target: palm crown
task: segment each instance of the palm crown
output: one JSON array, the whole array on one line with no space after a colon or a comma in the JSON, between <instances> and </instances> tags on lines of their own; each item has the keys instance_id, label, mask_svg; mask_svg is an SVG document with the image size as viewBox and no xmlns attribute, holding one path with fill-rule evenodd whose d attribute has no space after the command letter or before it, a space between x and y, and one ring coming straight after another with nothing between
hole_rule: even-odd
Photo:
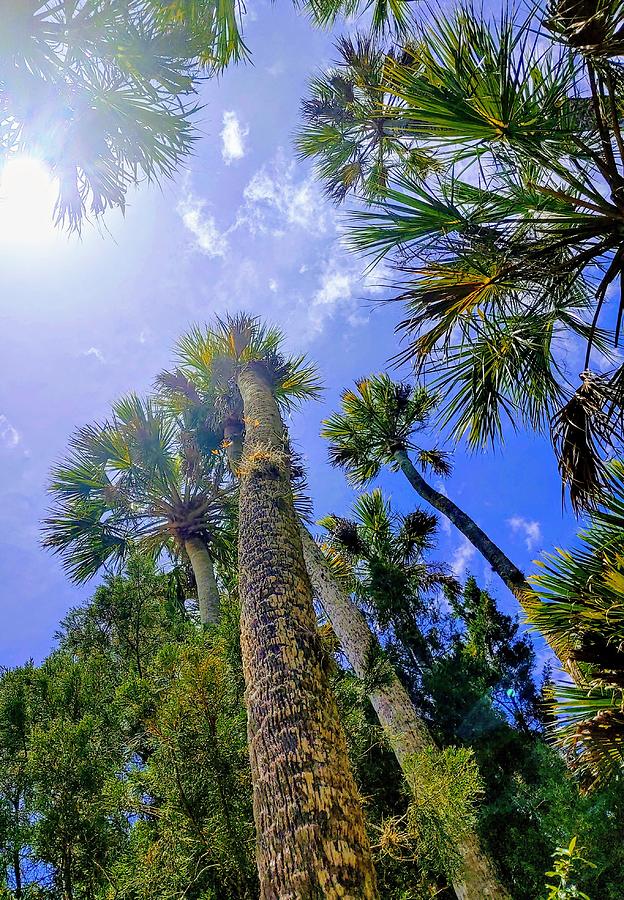
<instances>
[{"instance_id":1,"label":"palm crown","mask_svg":"<svg viewBox=\"0 0 624 900\"><path fill-rule=\"evenodd\" d=\"M86 426L73 435L67 460L53 470L49 489L55 500L53 512L44 522L44 545L61 554L68 572L75 581L86 581L106 563L116 564L123 560L131 544L138 544L156 555L168 548L175 550L190 537L201 537L215 553L226 552L229 491L223 480L223 463L217 450L218 440L212 441L217 455L208 455L200 450L192 434L157 409L151 401L131 395L114 404L112 420L101 425Z\"/></svg>"},{"instance_id":2,"label":"palm crown","mask_svg":"<svg viewBox=\"0 0 624 900\"><path fill-rule=\"evenodd\" d=\"M395 453L400 450L415 451L417 460L422 468L430 468L438 474L447 475L451 472L448 454L436 449L426 449L414 441L414 434L425 430L436 403L436 397L423 387L414 387L406 383L397 383L384 373L358 381L354 390L345 390L342 395L342 410L323 422L322 435L330 441L330 461L346 469L349 479L356 484L365 484L375 478L384 464L396 469Z\"/></svg>"},{"instance_id":3,"label":"palm crown","mask_svg":"<svg viewBox=\"0 0 624 900\"><path fill-rule=\"evenodd\" d=\"M212 409L216 422L222 422L234 412L242 415L242 405L236 382L237 375L249 365L260 366L271 384L274 395L282 410L288 412L305 400L318 397L322 388L316 370L303 355L287 356L283 353L284 336L278 329L265 325L256 317L240 314L215 321L211 327L195 326L178 341L176 354L178 367L174 373L165 373L159 377L159 383L167 402L179 410L188 412L201 406L206 410Z\"/></svg>"},{"instance_id":4,"label":"palm crown","mask_svg":"<svg viewBox=\"0 0 624 900\"><path fill-rule=\"evenodd\" d=\"M618 342L623 304L610 314L606 302L624 264L621 233L624 211L624 142L620 126L622 102L621 76L613 60L624 18L621 3L591 4L591 15L579 4L554 3L544 23L536 12L524 21L505 9L493 24L468 6L422 30L409 54L387 56L379 91L379 114L384 116L384 129L413 150L436 157L437 171L417 176L396 156L383 197L373 198L373 208L354 211L350 231L351 246L376 258L389 255L400 274L401 296L409 312L400 327L409 342L401 357L436 374L446 399L441 416L456 438L466 433L474 446L500 438L505 419L543 429L551 419L561 473L576 508L593 503L606 483L604 457L622 438L622 368L609 372L609 345ZM565 348L584 344L581 384L567 370ZM320 139L315 141L320 173L327 175L331 152ZM311 130L308 149L313 153L315 138Z\"/></svg>"},{"instance_id":5,"label":"palm crown","mask_svg":"<svg viewBox=\"0 0 624 900\"><path fill-rule=\"evenodd\" d=\"M436 599L440 588L454 597L459 589L458 583L445 567L428 561L426 554L433 546L438 523L437 516L418 509L406 515L396 514L379 489L358 496L349 519L333 515L324 518L320 523L329 533L325 550L329 564L336 575L342 576L348 586L376 619L380 628L398 638L397 648L404 647L407 655L403 664L420 669L425 661L430 661L435 648ZM427 623L427 635L423 634Z\"/></svg>"}]
</instances>

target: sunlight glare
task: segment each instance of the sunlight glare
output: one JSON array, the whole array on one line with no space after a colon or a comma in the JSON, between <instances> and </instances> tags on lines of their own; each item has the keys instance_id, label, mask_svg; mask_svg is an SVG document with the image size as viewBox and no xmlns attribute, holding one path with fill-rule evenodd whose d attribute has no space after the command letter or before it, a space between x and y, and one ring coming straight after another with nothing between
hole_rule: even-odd
<instances>
[{"instance_id":1,"label":"sunlight glare","mask_svg":"<svg viewBox=\"0 0 624 900\"><path fill-rule=\"evenodd\" d=\"M0 171L0 244L24 245L38 243L52 236L54 232L53 213L56 196L56 188L54 180L45 164L36 158L21 156L9 160Z\"/></svg>"}]
</instances>

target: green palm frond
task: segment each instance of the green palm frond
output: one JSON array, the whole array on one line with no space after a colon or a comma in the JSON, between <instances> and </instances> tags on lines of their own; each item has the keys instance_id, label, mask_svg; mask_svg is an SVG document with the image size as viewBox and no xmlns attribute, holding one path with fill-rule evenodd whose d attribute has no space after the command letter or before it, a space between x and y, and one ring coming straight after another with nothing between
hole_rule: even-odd
<instances>
[{"instance_id":1,"label":"green palm frond","mask_svg":"<svg viewBox=\"0 0 624 900\"><path fill-rule=\"evenodd\" d=\"M425 429L436 405L436 396L422 387L414 387L405 383L395 383L386 373L358 381L354 390L344 390L341 399L341 411L324 420L322 434L330 443L329 456L333 464L344 468L350 481L355 484L366 484L376 476L383 465L394 466L394 454L400 449L420 449L412 439L414 434ZM434 456L426 456L422 459L433 460ZM438 455L437 459L442 461L443 457Z\"/></svg>"},{"instance_id":2,"label":"green palm frond","mask_svg":"<svg viewBox=\"0 0 624 900\"><path fill-rule=\"evenodd\" d=\"M282 408L289 411L306 400L319 398L321 391L321 383L316 369L302 356L285 356L282 351L284 336L279 330L264 323L258 318L241 313L224 319L217 319L212 327L195 326L178 341L176 354L180 372L202 393L212 392L216 406L222 406L224 413L229 413L233 407L240 409L240 400L236 383L237 374L251 363L259 363L264 367L273 388L276 399Z\"/></svg>"},{"instance_id":3,"label":"green palm frond","mask_svg":"<svg viewBox=\"0 0 624 900\"><path fill-rule=\"evenodd\" d=\"M72 438L66 459L52 470L49 489L53 499L53 509L44 522L44 545L61 555L70 577L85 581L107 563L120 565L125 558L125 548L131 542L157 556L170 548L172 540L182 545L188 537L199 535L215 549L216 557L226 521L231 515L231 488L224 480L224 465L219 454L205 451L180 419L174 419L151 400L131 394L114 403L110 422L80 428Z\"/></svg>"},{"instance_id":4,"label":"green palm frond","mask_svg":"<svg viewBox=\"0 0 624 900\"><path fill-rule=\"evenodd\" d=\"M220 71L230 63L249 59L249 51L244 42L242 31L242 21L247 8L242 0L174 0L170 2L163 0L148 0L154 9L156 20L161 26L170 27L183 25L188 33L192 36L200 63L212 70Z\"/></svg>"},{"instance_id":5,"label":"green palm frond","mask_svg":"<svg viewBox=\"0 0 624 900\"><path fill-rule=\"evenodd\" d=\"M386 89L405 105L415 138L430 142L439 150L445 148L452 157L480 156L489 144L518 146L524 149L547 142L557 148L569 148L574 120L570 114L568 96L574 85L575 65L570 57L543 49L535 35L537 22L534 15L521 22L504 6L497 20L487 21L470 5L462 5L448 17L437 16L418 45L418 67L388 66Z\"/></svg>"},{"instance_id":6,"label":"green palm frond","mask_svg":"<svg viewBox=\"0 0 624 900\"><path fill-rule=\"evenodd\" d=\"M366 15L370 18L370 27L373 35L392 33L400 37L410 31L414 22L412 4L406 0L298 0L296 5L300 5L308 12L315 23L327 27L333 25L339 17L351 18Z\"/></svg>"},{"instance_id":7,"label":"green palm frond","mask_svg":"<svg viewBox=\"0 0 624 900\"><path fill-rule=\"evenodd\" d=\"M415 146L412 137L402 119L400 105L385 89L387 65L408 65L412 58L408 48L397 54L369 36L358 35L354 38L344 37L337 42L339 57L337 66L310 81L309 96L302 104L303 121L296 143L300 157L314 159L316 171L330 197L339 202L350 193L359 193L367 199L375 199L384 193L395 172L402 172L420 181L440 167L436 157Z\"/></svg>"},{"instance_id":8,"label":"green palm frond","mask_svg":"<svg viewBox=\"0 0 624 900\"><path fill-rule=\"evenodd\" d=\"M528 619L544 635L558 654L574 662L575 684L556 684L553 689L554 715L551 727L553 738L565 751L570 762L588 786L619 776L624 769L624 465L618 460L609 466L612 490L605 498L602 506L592 514L588 526L579 536L579 544L570 550L559 550L539 562L541 572L530 578L535 593L527 599Z\"/></svg>"}]
</instances>

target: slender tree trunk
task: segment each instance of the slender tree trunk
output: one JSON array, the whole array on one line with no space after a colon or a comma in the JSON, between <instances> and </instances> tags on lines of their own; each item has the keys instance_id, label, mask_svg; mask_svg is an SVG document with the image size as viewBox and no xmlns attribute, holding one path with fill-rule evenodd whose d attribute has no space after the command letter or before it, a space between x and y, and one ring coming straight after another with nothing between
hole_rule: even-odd
<instances>
[{"instance_id":1,"label":"slender tree trunk","mask_svg":"<svg viewBox=\"0 0 624 900\"><path fill-rule=\"evenodd\" d=\"M394 458L415 491L432 506L445 515L480 553L500 577L517 599L528 620L531 621L533 612L532 603L533 591L522 572L471 518L451 500L426 482L415 468L406 451L400 450L394 453ZM562 658L544 635L554 654L559 660L563 668L576 681L583 681L578 665L574 660Z\"/></svg>"},{"instance_id":2,"label":"slender tree trunk","mask_svg":"<svg viewBox=\"0 0 624 900\"><path fill-rule=\"evenodd\" d=\"M201 625L213 625L218 623L220 616L220 599L218 587L215 576L213 561L204 541L198 537L192 537L185 541L184 546L190 561L196 584Z\"/></svg>"},{"instance_id":3,"label":"slender tree trunk","mask_svg":"<svg viewBox=\"0 0 624 900\"><path fill-rule=\"evenodd\" d=\"M482 555L522 604L521 594L531 589L522 572L473 520L450 499L432 487L418 472L404 449L394 453L394 458L415 491L431 505L446 516L467 539Z\"/></svg>"},{"instance_id":4,"label":"slender tree trunk","mask_svg":"<svg viewBox=\"0 0 624 900\"><path fill-rule=\"evenodd\" d=\"M378 643L364 615L348 593L339 586L328 567L321 551L305 527L301 524L300 528L305 562L314 591L332 625L346 658L359 679L365 679L370 650ZM369 698L400 765L404 770L413 755L436 745L433 738L395 672L390 670L388 683L369 691ZM498 880L494 867L481 845L476 831L463 836L458 849L462 860L462 867L452 886L459 900L511 900L510 896Z\"/></svg>"},{"instance_id":5,"label":"slender tree trunk","mask_svg":"<svg viewBox=\"0 0 624 900\"><path fill-rule=\"evenodd\" d=\"M241 602L241 641L245 678L254 811L257 834L257 857L262 900L316 900L322 898L362 900L379 896L359 796L350 770L346 742L328 680L327 667L317 632L310 583L305 569L298 523L293 504L285 430L263 365L251 364L237 378L243 400L246 428L243 456L240 465L239 587Z\"/></svg>"}]
</instances>

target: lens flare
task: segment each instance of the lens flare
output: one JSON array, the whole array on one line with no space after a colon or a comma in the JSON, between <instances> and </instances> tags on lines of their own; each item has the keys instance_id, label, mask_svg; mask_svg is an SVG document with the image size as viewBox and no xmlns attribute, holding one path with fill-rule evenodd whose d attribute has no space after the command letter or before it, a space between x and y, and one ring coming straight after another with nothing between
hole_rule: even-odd
<instances>
[{"instance_id":1,"label":"lens flare","mask_svg":"<svg viewBox=\"0 0 624 900\"><path fill-rule=\"evenodd\" d=\"M0 244L23 245L37 243L50 237L54 233L53 213L56 196L56 188L54 180L45 164L36 158L21 156L7 161L0 172Z\"/></svg>"}]
</instances>

